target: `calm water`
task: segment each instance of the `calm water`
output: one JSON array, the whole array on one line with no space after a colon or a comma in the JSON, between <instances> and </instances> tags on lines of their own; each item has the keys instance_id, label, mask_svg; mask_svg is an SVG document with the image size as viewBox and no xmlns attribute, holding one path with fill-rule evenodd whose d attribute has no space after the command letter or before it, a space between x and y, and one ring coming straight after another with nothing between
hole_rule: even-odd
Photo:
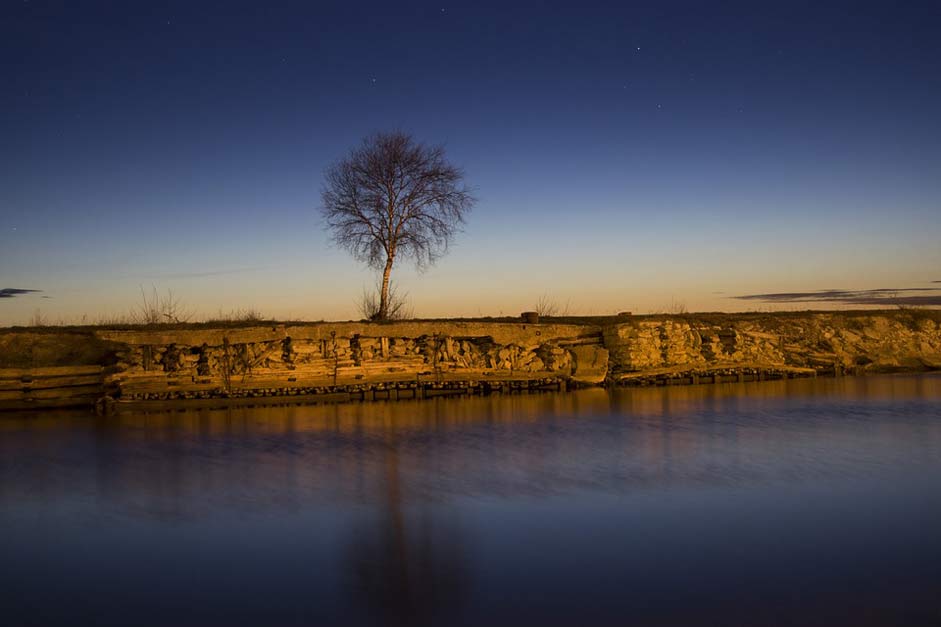
<instances>
[{"instance_id":1,"label":"calm water","mask_svg":"<svg viewBox=\"0 0 941 627\"><path fill-rule=\"evenodd\" d=\"M438 625L941 624L941 376L921 375L521 396L328 406L172 412L101 419L82 414L0 415L0 625L289 625L432 624Z\"/></svg>"}]
</instances>

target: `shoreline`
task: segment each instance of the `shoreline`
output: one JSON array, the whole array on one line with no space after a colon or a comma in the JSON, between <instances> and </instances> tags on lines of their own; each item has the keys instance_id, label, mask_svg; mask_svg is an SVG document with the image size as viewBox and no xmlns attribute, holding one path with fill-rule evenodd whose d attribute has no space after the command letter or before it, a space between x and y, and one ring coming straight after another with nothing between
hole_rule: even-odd
<instances>
[{"instance_id":1,"label":"shoreline","mask_svg":"<svg viewBox=\"0 0 941 627\"><path fill-rule=\"evenodd\" d=\"M607 390L705 387L744 383L770 383L799 379L863 378L872 376L941 374L941 369L907 369L879 371L818 373L801 371L761 371L750 369L713 371L710 375L687 371L669 374L639 373L628 382L574 385L564 379L539 380L507 379L500 381L463 381L406 383L398 384L365 384L330 386L315 389L295 388L246 389L238 393L230 394L220 390L200 394L173 392L136 398L102 396L81 398L32 399L12 404L5 401L0 402L0 416L60 409L85 409L91 414L104 415L209 409L288 407L425 400L439 398L474 398L515 395L562 394L591 389Z\"/></svg>"},{"instance_id":2,"label":"shoreline","mask_svg":"<svg viewBox=\"0 0 941 627\"><path fill-rule=\"evenodd\" d=\"M757 381L787 378L941 370L941 311L871 313L706 314L529 321L409 321L385 323L348 322L227 327L0 331L0 409L21 410L71 406L96 407L103 413L138 403L235 402L344 402L567 389L594 386L668 386Z\"/></svg>"}]
</instances>

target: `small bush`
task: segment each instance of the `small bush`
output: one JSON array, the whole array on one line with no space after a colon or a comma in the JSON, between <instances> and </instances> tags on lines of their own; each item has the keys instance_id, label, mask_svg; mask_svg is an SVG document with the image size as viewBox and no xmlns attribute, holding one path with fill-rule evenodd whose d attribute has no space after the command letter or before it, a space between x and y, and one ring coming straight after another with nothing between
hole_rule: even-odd
<instances>
[{"instance_id":1,"label":"small bush","mask_svg":"<svg viewBox=\"0 0 941 627\"><path fill-rule=\"evenodd\" d=\"M395 284L390 282L388 296L388 309L386 320L394 321L410 319L414 317L412 308L408 304L408 293L400 294ZM363 319L370 321L378 320L380 307L380 288L370 290L364 287L362 295L356 303L357 309Z\"/></svg>"},{"instance_id":2,"label":"small bush","mask_svg":"<svg viewBox=\"0 0 941 627\"><path fill-rule=\"evenodd\" d=\"M654 315L684 315L689 313L685 303L671 299L670 304L661 307L651 312Z\"/></svg>"},{"instance_id":3,"label":"small bush","mask_svg":"<svg viewBox=\"0 0 941 627\"><path fill-rule=\"evenodd\" d=\"M163 324L177 324L189 322L195 314L183 306L179 298L174 296L172 290L167 290L166 296L162 297L154 286L149 297L142 287L140 288L142 301L137 310L131 314L138 324L148 325Z\"/></svg>"},{"instance_id":4,"label":"small bush","mask_svg":"<svg viewBox=\"0 0 941 627\"><path fill-rule=\"evenodd\" d=\"M551 298L548 292L544 292L539 298L536 303L533 310L537 313L540 318L551 317L565 317L569 315L570 305L570 301L566 301L564 305Z\"/></svg>"}]
</instances>

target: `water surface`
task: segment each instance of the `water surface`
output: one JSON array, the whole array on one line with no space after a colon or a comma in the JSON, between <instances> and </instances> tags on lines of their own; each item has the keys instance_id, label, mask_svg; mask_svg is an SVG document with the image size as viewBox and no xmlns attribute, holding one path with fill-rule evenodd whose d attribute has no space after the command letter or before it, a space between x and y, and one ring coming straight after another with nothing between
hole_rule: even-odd
<instances>
[{"instance_id":1,"label":"water surface","mask_svg":"<svg viewBox=\"0 0 941 627\"><path fill-rule=\"evenodd\" d=\"M196 410L96 418L80 412L0 416L0 625L438 625L941 624L941 376L920 375L794 381L323 406Z\"/></svg>"}]
</instances>

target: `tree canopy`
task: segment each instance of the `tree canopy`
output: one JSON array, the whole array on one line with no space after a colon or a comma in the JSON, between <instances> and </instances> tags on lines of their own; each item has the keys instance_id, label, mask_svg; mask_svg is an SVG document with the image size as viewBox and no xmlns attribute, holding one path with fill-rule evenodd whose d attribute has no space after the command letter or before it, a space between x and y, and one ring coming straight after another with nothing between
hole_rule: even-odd
<instances>
[{"instance_id":1,"label":"tree canopy","mask_svg":"<svg viewBox=\"0 0 941 627\"><path fill-rule=\"evenodd\" d=\"M371 134L345 157L326 169L322 196L322 212L334 242L351 253L353 257L382 272L379 305L374 318L385 320L389 312L389 281L394 262L398 257L411 258L419 269L427 268L445 253L476 200L465 185L463 171L446 160L443 146L426 145L401 132Z\"/></svg>"}]
</instances>

